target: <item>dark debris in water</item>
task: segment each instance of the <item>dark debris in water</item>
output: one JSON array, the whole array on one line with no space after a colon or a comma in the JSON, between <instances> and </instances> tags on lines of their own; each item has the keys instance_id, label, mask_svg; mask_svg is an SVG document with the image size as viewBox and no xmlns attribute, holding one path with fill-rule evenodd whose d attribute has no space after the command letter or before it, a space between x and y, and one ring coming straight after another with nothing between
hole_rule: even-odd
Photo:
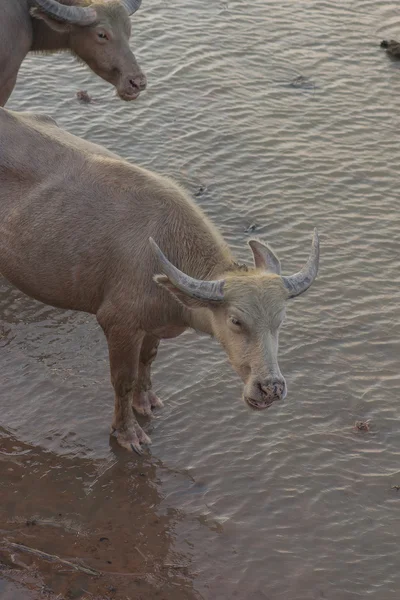
<instances>
[{"instance_id":1,"label":"dark debris in water","mask_svg":"<svg viewBox=\"0 0 400 600\"><path fill-rule=\"evenodd\" d=\"M369 432L370 430L370 420L364 421L363 421L359 420L361 421L356 421L354 426L356 430L365 432Z\"/></svg>"},{"instance_id":2,"label":"dark debris in water","mask_svg":"<svg viewBox=\"0 0 400 600\"><path fill-rule=\"evenodd\" d=\"M393 58L399 59L400 57L400 43L394 40L384 40L380 42L380 47L385 49L388 55L389 55Z\"/></svg>"},{"instance_id":3,"label":"dark debris in water","mask_svg":"<svg viewBox=\"0 0 400 600\"><path fill-rule=\"evenodd\" d=\"M246 233L250 233L254 232L257 228L258 227L257 224L253 223L252 224L248 226L245 230Z\"/></svg>"},{"instance_id":4,"label":"dark debris in water","mask_svg":"<svg viewBox=\"0 0 400 600\"><path fill-rule=\"evenodd\" d=\"M200 185L198 189L196 191L194 195L197 197L201 196L206 190L206 186L202 185Z\"/></svg>"},{"instance_id":5,"label":"dark debris in water","mask_svg":"<svg viewBox=\"0 0 400 600\"><path fill-rule=\"evenodd\" d=\"M76 94L76 96L79 102L80 102L83 104L88 104L93 102L93 99L86 90L79 90Z\"/></svg>"},{"instance_id":6,"label":"dark debris in water","mask_svg":"<svg viewBox=\"0 0 400 600\"><path fill-rule=\"evenodd\" d=\"M290 87L303 89L307 90L311 90L315 89L315 85L308 77L301 75L300 75L296 77L289 83Z\"/></svg>"}]
</instances>

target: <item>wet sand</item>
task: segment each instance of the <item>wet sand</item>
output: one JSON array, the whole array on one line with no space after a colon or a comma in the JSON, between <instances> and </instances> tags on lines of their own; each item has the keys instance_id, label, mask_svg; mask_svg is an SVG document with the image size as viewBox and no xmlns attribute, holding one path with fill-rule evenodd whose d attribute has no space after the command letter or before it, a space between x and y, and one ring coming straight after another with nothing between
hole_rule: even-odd
<instances>
[{"instance_id":1,"label":"wet sand","mask_svg":"<svg viewBox=\"0 0 400 600\"><path fill-rule=\"evenodd\" d=\"M110 450L114 455L113 462L95 467L91 461L71 457L63 459L49 452L22 444L1 430L1 465L8 484L2 483L0 559L2 577L7 581L24 584L24 588L32 591L32 597L92 598L198 598L191 584L193 567L186 556L171 551L170 528L180 519L178 511L163 511L160 506L162 500L157 489L157 461L145 460L139 464L117 448ZM45 560L24 550L20 552L11 544L17 544L55 556L53 560ZM4 581L2 593L8 592L10 598L19 598L20 591L11 587L9 592ZM86 573L88 569L98 572L98 576ZM72 562L76 567L64 564L61 560ZM183 477L178 472L166 476Z\"/></svg>"}]
</instances>

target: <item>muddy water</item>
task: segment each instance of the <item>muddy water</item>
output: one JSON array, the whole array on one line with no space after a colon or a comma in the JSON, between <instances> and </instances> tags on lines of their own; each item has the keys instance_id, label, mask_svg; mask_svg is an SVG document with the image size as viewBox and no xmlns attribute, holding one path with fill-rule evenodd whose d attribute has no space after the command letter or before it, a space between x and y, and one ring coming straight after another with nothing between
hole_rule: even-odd
<instances>
[{"instance_id":1,"label":"muddy water","mask_svg":"<svg viewBox=\"0 0 400 600\"><path fill-rule=\"evenodd\" d=\"M69 131L105 145L125 157L171 175L187 187L222 230L241 260L249 260L246 229L251 225L278 250L286 274L298 268L307 255L312 227L319 226L323 251L320 276L310 292L290 304L281 337L280 365L290 387L286 402L260 414L248 411L240 400L241 385L216 343L191 333L161 345L153 383L166 405L146 427L154 442L145 458L125 454L107 437L113 406L105 342L92 317L55 310L31 301L2 280L0 284L0 470L0 537L1 552L0 595L15 600L40 594L70 598L202 598L208 600L288 600L375 598L381 600L400 598L400 493L391 487L400 484L400 213L399 209L400 119L400 68L378 48L382 37L400 37L400 14L396 4L379 0L329 3L305 1L205 2L182 0L172 3L147 0L134 22L134 48L149 80L149 89L134 105L118 102L110 88L68 57L33 57L25 62L9 108L47 112ZM50 562L9 546L12 541L103 572L97 579L60 562ZM96 102L83 107L74 100L78 89L87 89ZM355 431L354 421L370 419L370 432Z\"/></svg>"}]
</instances>

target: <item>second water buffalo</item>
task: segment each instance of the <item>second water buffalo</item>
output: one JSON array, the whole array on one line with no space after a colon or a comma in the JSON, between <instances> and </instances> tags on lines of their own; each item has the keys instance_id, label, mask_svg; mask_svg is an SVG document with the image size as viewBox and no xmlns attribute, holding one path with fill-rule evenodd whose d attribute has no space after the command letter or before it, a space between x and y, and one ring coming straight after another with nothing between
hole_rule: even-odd
<instances>
[{"instance_id":1,"label":"second water buffalo","mask_svg":"<svg viewBox=\"0 0 400 600\"><path fill-rule=\"evenodd\" d=\"M129 18L140 6L142 0L109 0L90 3L83 0L1 0L0 31L0 106L4 106L14 88L21 63L29 52L51 52L68 51L84 62L97 74L115 87L120 98L124 100L134 100L146 86L146 79L130 49L131 23Z\"/></svg>"}]
</instances>

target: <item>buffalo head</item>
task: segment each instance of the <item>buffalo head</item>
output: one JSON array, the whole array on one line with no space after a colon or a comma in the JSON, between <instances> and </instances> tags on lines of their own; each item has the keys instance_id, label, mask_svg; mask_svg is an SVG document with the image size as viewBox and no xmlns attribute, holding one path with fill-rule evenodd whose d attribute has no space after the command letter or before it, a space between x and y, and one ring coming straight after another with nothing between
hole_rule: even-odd
<instances>
[{"instance_id":1,"label":"buffalo head","mask_svg":"<svg viewBox=\"0 0 400 600\"><path fill-rule=\"evenodd\" d=\"M71 52L84 62L97 74L105 80L114 85L120 98L124 100L134 100L146 86L146 79L129 47L129 41L131 33L131 23L129 18L140 6L142 0L108 0L93 2L82 0L30 0L34 6L31 10L32 16L43 20L51 28L68 39L67 45Z\"/></svg>"},{"instance_id":2,"label":"buffalo head","mask_svg":"<svg viewBox=\"0 0 400 600\"><path fill-rule=\"evenodd\" d=\"M176 268L166 257L154 241L150 240L153 251L157 258L164 275L155 275L155 281L166 289L185 306L192 310L207 311L205 318L211 325L210 329L225 349L233 366L244 382L244 400L253 409L264 409L271 405L273 401L284 399L287 392L285 380L282 375L278 363L278 333L285 316L285 301L301 294L307 290L313 282L317 274L319 261L319 238L315 229L310 256L306 264L298 273L291 276L282 276L279 260L270 248L257 240L251 240L249 244L253 254L254 262L254 269L240 269L225 273L221 279L206 281L194 279Z\"/></svg>"}]
</instances>

